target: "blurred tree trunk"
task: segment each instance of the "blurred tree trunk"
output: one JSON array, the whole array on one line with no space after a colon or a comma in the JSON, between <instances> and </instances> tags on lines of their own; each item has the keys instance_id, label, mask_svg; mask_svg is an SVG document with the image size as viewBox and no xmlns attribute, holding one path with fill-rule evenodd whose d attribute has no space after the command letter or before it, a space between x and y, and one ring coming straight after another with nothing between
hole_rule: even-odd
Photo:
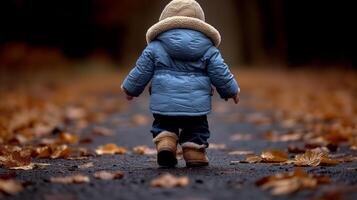
<instances>
[{"instance_id":1,"label":"blurred tree trunk","mask_svg":"<svg viewBox=\"0 0 357 200\"><path fill-rule=\"evenodd\" d=\"M243 36L241 31L237 27L237 22L239 17L239 13L236 10L235 4L236 0L217 1L217 0L202 0L198 1L204 9L206 16L206 21L217 29L220 33L222 37L222 42L219 48L224 58L229 65L233 66L240 65L244 63L244 49L242 48Z\"/></svg>"}]
</instances>

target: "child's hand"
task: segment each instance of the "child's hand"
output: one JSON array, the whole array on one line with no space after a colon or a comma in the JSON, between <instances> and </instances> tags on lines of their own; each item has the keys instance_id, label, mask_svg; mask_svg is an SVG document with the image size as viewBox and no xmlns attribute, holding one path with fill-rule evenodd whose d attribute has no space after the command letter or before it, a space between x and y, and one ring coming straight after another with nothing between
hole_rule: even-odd
<instances>
[{"instance_id":1,"label":"child's hand","mask_svg":"<svg viewBox=\"0 0 357 200\"><path fill-rule=\"evenodd\" d=\"M133 100L134 97L129 94L127 90L122 86L124 85L121 85L121 89L126 95L126 99L129 101Z\"/></svg>"},{"instance_id":2,"label":"child's hand","mask_svg":"<svg viewBox=\"0 0 357 200\"><path fill-rule=\"evenodd\" d=\"M234 101L235 104L238 104L240 100L239 96L237 95L239 94L236 94L232 97L231 97ZM226 98L225 101L228 101L228 98Z\"/></svg>"}]
</instances>

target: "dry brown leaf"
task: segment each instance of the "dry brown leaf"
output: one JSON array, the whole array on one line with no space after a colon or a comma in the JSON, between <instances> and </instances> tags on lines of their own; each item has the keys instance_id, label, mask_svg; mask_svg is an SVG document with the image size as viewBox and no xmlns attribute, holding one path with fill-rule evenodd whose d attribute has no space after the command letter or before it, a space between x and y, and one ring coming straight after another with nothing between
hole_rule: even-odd
<instances>
[{"instance_id":1,"label":"dry brown leaf","mask_svg":"<svg viewBox=\"0 0 357 200\"><path fill-rule=\"evenodd\" d=\"M30 163L30 164L26 166L12 167L8 169L17 170L28 170L39 169L43 169L47 167L48 166L50 166L50 164L46 163Z\"/></svg>"},{"instance_id":2,"label":"dry brown leaf","mask_svg":"<svg viewBox=\"0 0 357 200\"><path fill-rule=\"evenodd\" d=\"M70 156L74 151L74 149L70 148L69 149L67 145L62 145L58 146L51 146L51 155L49 157L53 159L60 158L66 158L70 157Z\"/></svg>"},{"instance_id":3,"label":"dry brown leaf","mask_svg":"<svg viewBox=\"0 0 357 200\"><path fill-rule=\"evenodd\" d=\"M239 150L235 150L237 151L232 151L227 154L232 155L247 155L254 154L254 152L253 151Z\"/></svg>"},{"instance_id":4,"label":"dry brown leaf","mask_svg":"<svg viewBox=\"0 0 357 200\"><path fill-rule=\"evenodd\" d=\"M185 176L181 177L177 177L170 174L165 174L153 180L152 180L150 185L153 187L168 188L180 187L184 187L188 185L189 183L189 178Z\"/></svg>"},{"instance_id":5,"label":"dry brown leaf","mask_svg":"<svg viewBox=\"0 0 357 200\"><path fill-rule=\"evenodd\" d=\"M14 195L22 191L24 188L22 184L14 180L10 179L8 180L0 179L0 192L2 192L6 194Z\"/></svg>"},{"instance_id":6,"label":"dry brown leaf","mask_svg":"<svg viewBox=\"0 0 357 200\"><path fill-rule=\"evenodd\" d=\"M259 112L255 113L252 113L247 115L244 119L246 122L251 123L258 125L268 125L272 123L272 118L269 117Z\"/></svg>"},{"instance_id":7,"label":"dry brown leaf","mask_svg":"<svg viewBox=\"0 0 357 200\"><path fill-rule=\"evenodd\" d=\"M334 165L339 163L339 161L337 160L330 159L326 153L322 152L307 150L304 154L300 154L296 155L294 160L293 161L294 164L298 166L317 166L321 164L328 165Z\"/></svg>"},{"instance_id":8,"label":"dry brown leaf","mask_svg":"<svg viewBox=\"0 0 357 200\"><path fill-rule=\"evenodd\" d=\"M94 173L94 177L98 179L104 180L108 180L119 179L123 178L124 174L123 172L119 171L115 171L111 172L107 171L98 171Z\"/></svg>"},{"instance_id":9,"label":"dry brown leaf","mask_svg":"<svg viewBox=\"0 0 357 200\"><path fill-rule=\"evenodd\" d=\"M233 141L249 141L253 139L253 136L249 134L235 134L231 136L230 135L230 140Z\"/></svg>"},{"instance_id":10,"label":"dry brown leaf","mask_svg":"<svg viewBox=\"0 0 357 200\"><path fill-rule=\"evenodd\" d=\"M322 152L309 151L309 150L303 154L299 154L295 156L294 164L298 166L318 166L321 162L323 154Z\"/></svg>"},{"instance_id":11,"label":"dry brown leaf","mask_svg":"<svg viewBox=\"0 0 357 200\"><path fill-rule=\"evenodd\" d=\"M127 153L127 149L123 147L120 147L115 144L111 143L107 144L102 146L100 146L94 151L99 155L103 155L107 154L111 155L116 154L123 154Z\"/></svg>"},{"instance_id":12,"label":"dry brown leaf","mask_svg":"<svg viewBox=\"0 0 357 200\"><path fill-rule=\"evenodd\" d=\"M292 128L296 126L297 126L298 123L296 119L286 119L284 120L280 123L282 127L287 128Z\"/></svg>"},{"instance_id":13,"label":"dry brown leaf","mask_svg":"<svg viewBox=\"0 0 357 200\"><path fill-rule=\"evenodd\" d=\"M79 136L77 135L72 134L65 132L61 133L60 134L56 141L55 142L55 143L60 144L74 144L78 143L79 139Z\"/></svg>"},{"instance_id":14,"label":"dry brown leaf","mask_svg":"<svg viewBox=\"0 0 357 200\"><path fill-rule=\"evenodd\" d=\"M245 162L250 163L258 163L262 161L263 160L260 156L254 155L248 155L245 160Z\"/></svg>"},{"instance_id":15,"label":"dry brown leaf","mask_svg":"<svg viewBox=\"0 0 357 200\"><path fill-rule=\"evenodd\" d=\"M93 162L87 162L89 163L85 163L81 165L78 165L78 168L81 169L85 169L89 168L94 167L94 166Z\"/></svg>"},{"instance_id":16,"label":"dry brown leaf","mask_svg":"<svg viewBox=\"0 0 357 200\"><path fill-rule=\"evenodd\" d=\"M93 139L88 137L86 138L84 138L80 139L79 143L82 144L89 144L93 143Z\"/></svg>"},{"instance_id":17,"label":"dry brown leaf","mask_svg":"<svg viewBox=\"0 0 357 200\"><path fill-rule=\"evenodd\" d=\"M23 149L19 147L14 147L4 146L0 148L0 166L3 166L7 168L17 167L26 166L30 164L32 159L31 155L31 151L26 149Z\"/></svg>"},{"instance_id":18,"label":"dry brown leaf","mask_svg":"<svg viewBox=\"0 0 357 200\"><path fill-rule=\"evenodd\" d=\"M80 107L68 107L65 112L65 117L70 120L78 120L82 119L86 117L87 113L85 109Z\"/></svg>"},{"instance_id":19,"label":"dry brown leaf","mask_svg":"<svg viewBox=\"0 0 357 200\"><path fill-rule=\"evenodd\" d=\"M299 132L291 132L283 134L276 133L272 131L267 131L263 136L264 139L274 142L285 142L301 140L303 138L304 134L305 133Z\"/></svg>"},{"instance_id":20,"label":"dry brown leaf","mask_svg":"<svg viewBox=\"0 0 357 200\"><path fill-rule=\"evenodd\" d=\"M131 122L135 125L143 126L149 124L150 122L149 118L145 115L139 114L134 115L131 119Z\"/></svg>"},{"instance_id":21,"label":"dry brown leaf","mask_svg":"<svg viewBox=\"0 0 357 200\"><path fill-rule=\"evenodd\" d=\"M212 143L208 145L210 146L207 148L211 149L218 150L223 150L227 148L225 144L216 144Z\"/></svg>"},{"instance_id":22,"label":"dry brown leaf","mask_svg":"<svg viewBox=\"0 0 357 200\"><path fill-rule=\"evenodd\" d=\"M39 144L42 145L54 145L56 143L56 139L54 138L41 138Z\"/></svg>"},{"instance_id":23,"label":"dry brown leaf","mask_svg":"<svg viewBox=\"0 0 357 200\"><path fill-rule=\"evenodd\" d=\"M264 161L269 162L284 162L288 160L288 154L286 152L279 150L266 150L261 153L261 157Z\"/></svg>"},{"instance_id":24,"label":"dry brown leaf","mask_svg":"<svg viewBox=\"0 0 357 200\"><path fill-rule=\"evenodd\" d=\"M73 148L69 147L66 145L49 145L51 146L47 146L37 147L33 148L32 154L38 158L50 158L54 159L61 158L68 158L74 155L74 154L78 154L81 156L85 155L86 153L86 149L80 148Z\"/></svg>"},{"instance_id":25,"label":"dry brown leaf","mask_svg":"<svg viewBox=\"0 0 357 200\"><path fill-rule=\"evenodd\" d=\"M103 127L94 127L92 131L93 131L94 134L104 136L110 136L114 135L114 131L110 129Z\"/></svg>"},{"instance_id":26,"label":"dry brown leaf","mask_svg":"<svg viewBox=\"0 0 357 200\"><path fill-rule=\"evenodd\" d=\"M357 160L357 156L349 155L335 155L334 154L333 159L340 161L338 162L356 162ZM329 157L332 159L332 156Z\"/></svg>"},{"instance_id":27,"label":"dry brown leaf","mask_svg":"<svg viewBox=\"0 0 357 200\"><path fill-rule=\"evenodd\" d=\"M284 195L292 193L302 189L316 189L321 184L325 184L330 182L329 177L323 176L318 176L307 173L300 169L297 169L293 172L283 173L279 173L275 175L262 178L256 182L256 185L264 189L270 190L272 195Z\"/></svg>"},{"instance_id":28,"label":"dry brown leaf","mask_svg":"<svg viewBox=\"0 0 357 200\"><path fill-rule=\"evenodd\" d=\"M157 152L157 150L152 148L149 148L148 146L142 145L144 146L137 146L133 148L133 152L137 154L144 155L144 154L147 155L155 155Z\"/></svg>"},{"instance_id":29,"label":"dry brown leaf","mask_svg":"<svg viewBox=\"0 0 357 200\"><path fill-rule=\"evenodd\" d=\"M52 177L50 178L50 182L55 183L67 184L76 183L86 183L90 182L90 181L89 177L84 175L78 174L76 175L67 176L61 177Z\"/></svg>"}]
</instances>

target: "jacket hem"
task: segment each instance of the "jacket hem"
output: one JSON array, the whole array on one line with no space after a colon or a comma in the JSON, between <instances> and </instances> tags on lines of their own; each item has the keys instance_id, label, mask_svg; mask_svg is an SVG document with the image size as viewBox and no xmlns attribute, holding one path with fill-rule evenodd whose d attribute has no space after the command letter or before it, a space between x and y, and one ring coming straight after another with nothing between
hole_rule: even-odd
<instances>
[{"instance_id":1,"label":"jacket hem","mask_svg":"<svg viewBox=\"0 0 357 200\"><path fill-rule=\"evenodd\" d=\"M193 112L195 113L189 112L164 112L152 110L150 111L154 114L158 114L168 116L200 116L209 114L211 111L212 110L201 112Z\"/></svg>"}]
</instances>

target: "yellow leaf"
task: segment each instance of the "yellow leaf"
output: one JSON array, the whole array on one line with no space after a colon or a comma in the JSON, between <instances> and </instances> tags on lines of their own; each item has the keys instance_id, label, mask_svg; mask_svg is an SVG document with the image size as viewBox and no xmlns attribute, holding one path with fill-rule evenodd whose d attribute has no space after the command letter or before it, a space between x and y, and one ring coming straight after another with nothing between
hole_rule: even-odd
<instances>
[{"instance_id":1,"label":"yellow leaf","mask_svg":"<svg viewBox=\"0 0 357 200\"><path fill-rule=\"evenodd\" d=\"M116 144L110 143L111 144L102 145L104 146L99 146L95 151L98 155L102 155L107 154L111 155L116 154L123 154L127 153L127 149L126 148L117 146Z\"/></svg>"}]
</instances>

